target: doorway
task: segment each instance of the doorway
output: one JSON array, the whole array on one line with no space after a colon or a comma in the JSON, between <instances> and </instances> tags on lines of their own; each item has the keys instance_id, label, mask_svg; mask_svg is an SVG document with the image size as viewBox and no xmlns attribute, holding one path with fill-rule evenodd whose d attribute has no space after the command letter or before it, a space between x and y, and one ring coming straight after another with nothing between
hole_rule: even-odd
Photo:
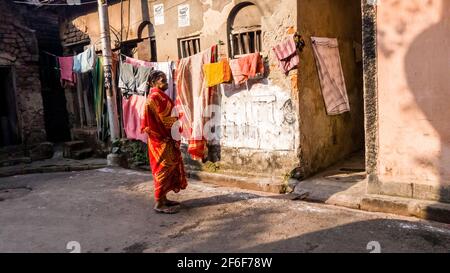
<instances>
[{"instance_id":1,"label":"doorway","mask_svg":"<svg viewBox=\"0 0 450 273\"><path fill-rule=\"evenodd\" d=\"M12 67L4 66L0 66L0 127L1 131L0 138L0 147L20 144L21 142L18 123L16 100L14 81L14 72Z\"/></svg>"},{"instance_id":2,"label":"doorway","mask_svg":"<svg viewBox=\"0 0 450 273\"><path fill-rule=\"evenodd\" d=\"M56 143L62 142L70 140L70 134L68 120L68 114L66 108L66 99L64 90L61 85L57 68L57 59L47 54L42 53L40 56L40 76L41 88L44 110L44 115L47 137L48 141ZM50 48L51 52L57 52L51 49Z\"/></svg>"},{"instance_id":3,"label":"doorway","mask_svg":"<svg viewBox=\"0 0 450 273\"><path fill-rule=\"evenodd\" d=\"M362 23L361 0L298 0L298 30L307 44L301 54L301 64L299 72L299 106L301 145L301 162L305 178L331 168L346 172L365 173L365 138L364 115L363 74L362 49ZM350 111L336 115L327 114L324 96L322 91L317 64L311 37L336 38L338 43L338 51L337 55L340 61L350 107ZM343 167L335 168L340 162ZM346 164L346 160L350 160L351 164Z\"/></svg>"}]
</instances>

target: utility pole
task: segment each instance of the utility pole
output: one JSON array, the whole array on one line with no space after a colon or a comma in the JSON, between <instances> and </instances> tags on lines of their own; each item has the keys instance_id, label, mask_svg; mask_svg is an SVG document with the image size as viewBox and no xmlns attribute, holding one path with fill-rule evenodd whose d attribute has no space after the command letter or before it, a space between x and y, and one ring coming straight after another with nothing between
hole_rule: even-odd
<instances>
[{"instance_id":1,"label":"utility pole","mask_svg":"<svg viewBox=\"0 0 450 273\"><path fill-rule=\"evenodd\" d=\"M117 94L115 85L112 81L112 53L111 46L110 31L108 11L108 5L107 0L97 0L98 4L98 10L100 25L100 36L102 45L102 49L104 72L105 83L104 84L106 93L107 103L107 108L109 120L110 131L111 141L114 142L120 138L119 125L118 113L116 95Z\"/></svg>"}]
</instances>

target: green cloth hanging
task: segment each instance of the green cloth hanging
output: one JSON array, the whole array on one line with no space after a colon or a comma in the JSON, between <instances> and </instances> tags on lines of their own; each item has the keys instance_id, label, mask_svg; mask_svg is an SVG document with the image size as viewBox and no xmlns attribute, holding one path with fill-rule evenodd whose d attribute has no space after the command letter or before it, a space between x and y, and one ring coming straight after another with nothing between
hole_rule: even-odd
<instances>
[{"instance_id":1,"label":"green cloth hanging","mask_svg":"<svg viewBox=\"0 0 450 273\"><path fill-rule=\"evenodd\" d=\"M104 81L103 57L99 57L95 68L93 77L94 95L95 112L96 116L97 130L98 139L105 142L109 136L109 132L108 130L109 126L107 113L106 108Z\"/></svg>"}]
</instances>

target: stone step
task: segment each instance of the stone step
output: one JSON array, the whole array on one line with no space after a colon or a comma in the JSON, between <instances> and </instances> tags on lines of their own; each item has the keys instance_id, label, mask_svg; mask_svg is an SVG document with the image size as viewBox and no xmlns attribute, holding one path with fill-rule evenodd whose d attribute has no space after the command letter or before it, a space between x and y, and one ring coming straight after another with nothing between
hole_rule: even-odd
<instances>
[{"instance_id":1,"label":"stone step","mask_svg":"<svg viewBox=\"0 0 450 273\"><path fill-rule=\"evenodd\" d=\"M63 145L63 157L68 158L72 158L75 152L78 151L88 148L86 143L83 141L68 141L70 142L65 142Z\"/></svg>"},{"instance_id":2,"label":"stone step","mask_svg":"<svg viewBox=\"0 0 450 273\"><path fill-rule=\"evenodd\" d=\"M0 167L4 167L16 165L25 163L26 164L31 163L32 161L30 157L13 157L1 160L0 161Z\"/></svg>"},{"instance_id":3,"label":"stone step","mask_svg":"<svg viewBox=\"0 0 450 273\"><path fill-rule=\"evenodd\" d=\"M94 142L97 140L97 129L95 128L75 128L73 129L72 130L72 135L74 140L80 141L84 141L89 143Z\"/></svg>"},{"instance_id":4,"label":"stone step","mask_svg":"<svg viewBox=\"0 0 450 273\"><path fill-rule=\"evenodd\" d=\"M219 173L211 173L209 172L190 169L186 169L186 174L188 178L199 180L203 182L225 187L232 187L244 189L248 190L252 190L271 193L277 193L277 194L285 192L285 186L281 178L280 179L264 177L246 177L238 175L225 174Z\"/></svg>"},{"instance_id":5,"label":"stone step","mask_svg":"<svg viewBox=\"0 0 450 273\"><path fill-rule=\"evenodd\" d=\"M49 142L44 142L37 145L32 149L30 150L29 155L31 157L32 161L43 160L52 158L54 154L54 147L53 143Z\"/></svg>"},{"instance_id":6,"label":"stone step","mask_svg":"<svg viewBox=\"0 0 450 273\"><path fill-rule=\"evenodd\" d=\"M10 146L0 147L0 160L7 160L7 159L12 157L17 158L26 156L26 154L25 147L22 145L17 145L13 146Z\"/></svg>"},{"instance_id":7,"label":"stone step","mask_svg":"<svg viewBox=\"0 0 450 273\"><path fill-rule=\"evenodd\" d=\"M93 150L90 148L86 148L81 150L75 151L72 153L72 157L70 158L80 160L92 157L93 155Z\"/></svg>"}]
</instances>

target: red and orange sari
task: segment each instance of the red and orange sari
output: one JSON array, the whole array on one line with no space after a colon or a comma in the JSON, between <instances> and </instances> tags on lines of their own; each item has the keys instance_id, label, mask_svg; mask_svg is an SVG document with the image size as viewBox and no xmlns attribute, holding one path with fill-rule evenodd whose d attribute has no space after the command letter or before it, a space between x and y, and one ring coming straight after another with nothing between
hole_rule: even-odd
<instances>
[{"instance_id":1,"label":"red and orange sari","mask_svg":"<svg viewBox=\"0 0 450 273\"><path fill-rule=\"evenodd\" d=\"M161 90L153 87L145 105L144 114L141 121L141 132L148 133L148 152L150 161L150 165L154 180L155 192L155 201L158 201L170 191L178 192L187 187L187 183L180 148L180 141L174 140L171 134L171 128L178 118L171 116L174 104L170 98Z\"/></svg>"}]
</instances>

